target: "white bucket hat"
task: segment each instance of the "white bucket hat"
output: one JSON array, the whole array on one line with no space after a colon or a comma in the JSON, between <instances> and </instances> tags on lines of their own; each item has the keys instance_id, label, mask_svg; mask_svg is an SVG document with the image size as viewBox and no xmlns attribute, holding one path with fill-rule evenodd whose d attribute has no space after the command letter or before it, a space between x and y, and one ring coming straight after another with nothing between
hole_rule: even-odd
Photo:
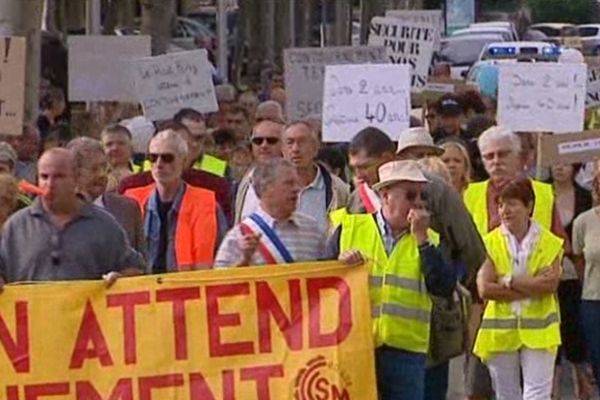
<instances>
[{"instance_id":1,"label":"white bucket hat","mask_svg":"<svg viewBox=\"0 0 600 400\"><path fill-rule=\"evenodd\" d=\"M429 182L422 172L417 162L413 160L404 160L402 161L392 161L384 164L378 169L379 177L379 182L373 186L373 190L379 190L382 188L398 182L405 181L423 183Z\"/></svg>"},{"instance_id":2,"label":"white bucket hat","mask_svg":"<svg viewBox=\"0 0 600 400\"><path fill-rule=\"evenodd\" d=\"M413 147L425 148L431 151L434 155L439 156L444 153L444 149L434 144L433 139L427 129L423 127L414 127L402 131L398 140L398 145L396 155L407 149Z\"/></svg>"}]
</instances>

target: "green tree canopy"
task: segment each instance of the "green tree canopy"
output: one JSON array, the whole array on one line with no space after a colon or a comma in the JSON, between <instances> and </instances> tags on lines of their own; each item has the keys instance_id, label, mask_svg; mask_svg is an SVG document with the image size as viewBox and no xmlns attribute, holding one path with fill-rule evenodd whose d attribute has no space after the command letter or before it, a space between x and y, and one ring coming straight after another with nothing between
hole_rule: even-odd
<instances>
[{"instance_id":1,"label":"green tree canopy","mask_svg":"<svg viewBox=\"0 0 600 400\"><path fill-rule=\"evenodd\" d=\"M561 22L577 24L589 23L598 21L598 6L596 0L528 0L528 4L531 9L533 22Z\"/></svg>"}]
</instances>

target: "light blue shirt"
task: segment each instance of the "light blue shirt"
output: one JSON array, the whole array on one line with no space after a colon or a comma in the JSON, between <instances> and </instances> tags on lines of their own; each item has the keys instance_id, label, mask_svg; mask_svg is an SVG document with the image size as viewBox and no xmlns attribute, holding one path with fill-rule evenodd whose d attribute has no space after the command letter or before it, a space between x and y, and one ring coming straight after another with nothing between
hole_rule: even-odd
<instances>
[{"instance_id":1,"label":"light blue shirt","mask_svg":"<svg viewBox=\"0 0 600 400\"><path fill-rule=\"evenodd\" d=\"M394 248L401 238L408 232L407 230L403 231L399 236L394 237L392 233L392 228L386 220L381 209L376 213L376 220L378 225L379 231L383 240L384 245L387 255L390 256Z\"/></svg>"},{"instance_id":2,"label":"light blue shirt","mask_svg":"<svg viewBox=\"0 0 600 400\"><path fill-rule=\"evenodd\" d=\"M314 219L323 231L327 231L329 226L329 221L326 200L326 188L324 180L320 170L316 165L317 173L313 181L300 192L297 208L297 211Z\"/></svg>"}]
</instances>

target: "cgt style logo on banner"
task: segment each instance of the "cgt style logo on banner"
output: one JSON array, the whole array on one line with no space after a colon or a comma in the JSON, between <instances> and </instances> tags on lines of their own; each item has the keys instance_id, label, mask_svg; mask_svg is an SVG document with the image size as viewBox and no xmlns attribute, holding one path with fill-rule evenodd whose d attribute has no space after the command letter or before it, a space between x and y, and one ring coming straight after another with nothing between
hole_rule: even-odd
<instances>
[{"instance_id":1,"label":"cgt style logo on banner","mask_svg":"<svg viewBox=\"0 0 600 400\"><path fill-rule=\"evenodd\" d=\"M349 389L352 385L351 376L347 373L338 365L328 360L325 356L320 355L307 362L306 366L300 370L296 376L293 390L294 394L294 400L312 400L316 399L325 400L352 400Z\"/></svg>"}]
</instances>

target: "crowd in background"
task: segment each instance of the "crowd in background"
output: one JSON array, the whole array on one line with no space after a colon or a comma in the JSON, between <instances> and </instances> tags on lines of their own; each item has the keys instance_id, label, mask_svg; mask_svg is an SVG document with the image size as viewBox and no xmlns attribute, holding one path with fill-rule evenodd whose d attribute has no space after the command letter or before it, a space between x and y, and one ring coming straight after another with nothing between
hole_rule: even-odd
<instances>
[{"instance_id":1,"label":"crowd in background","mask_svg":"<svg viewBox=\"0 0 600 400\"><path fill-rule=\"evenodd\" d=\"M595 334L600 331L600 213L592 204L600 192L598 166L557 164L539 171L536 161L536 142L534 133L516 133L495 125L495 100L473 89L424 102L421 116L412 116L410 129L388 135L371 126L357 133L350 143L322 143L318 120L286 121L284 88L276 85L268 96L250 91L239 92L228 84L216 86L219 111L206 116L192 109L182 109L169 121L148 121L135 104L94 104L90 111L69 110L63 92L52 87L41 96L40 118L24 127L22 136L0 138L0 224L3 228L0 249L0 278L5 282L41 280L115 279L122 275L174 272L180 270L336 259L352 264L362 259L351 227L361 221L351 215L377 214L388 259L407 230L418 237L427 292L433 300L419 300L432 317L429 325L412 327L428 333L406 349L424 357L399 360L389 349L415 339L392 338L377 350L378 387L383 398L395 398L396 393L423 393L426 399L457 398L488 399L495 393L497 399L535 398L544 399L552 380L559 381L564 358L573 365L579 399L591 398L593 380L600 385L600 346ZM514 349L504 348L484 327L509 312L499 303L507 302L527 314L529 298L547 297L547 312L552 315L551 295L557 294L561 318L547 322L548 331L523 345L536 349L515 358ZM514 273L509 281L498 283L503 265L501 236L485 236L499 227L519 239L508 251L515 259L528 257L537 250L533 237L543 241L545 257L530 281ZM404 373L394 369L411 365L424 365L421 379L414 368L408 380L389 383ZM258 232L277 232L270 252ZM506 357L492 357L496 345ZM439 240L430 235L428 227L439 234ZM395 192L398 181L404 197ZM102 238L90 244L89 235ZM488 304L481 323L484 301Z\"/></svg>"}]
</instances>

